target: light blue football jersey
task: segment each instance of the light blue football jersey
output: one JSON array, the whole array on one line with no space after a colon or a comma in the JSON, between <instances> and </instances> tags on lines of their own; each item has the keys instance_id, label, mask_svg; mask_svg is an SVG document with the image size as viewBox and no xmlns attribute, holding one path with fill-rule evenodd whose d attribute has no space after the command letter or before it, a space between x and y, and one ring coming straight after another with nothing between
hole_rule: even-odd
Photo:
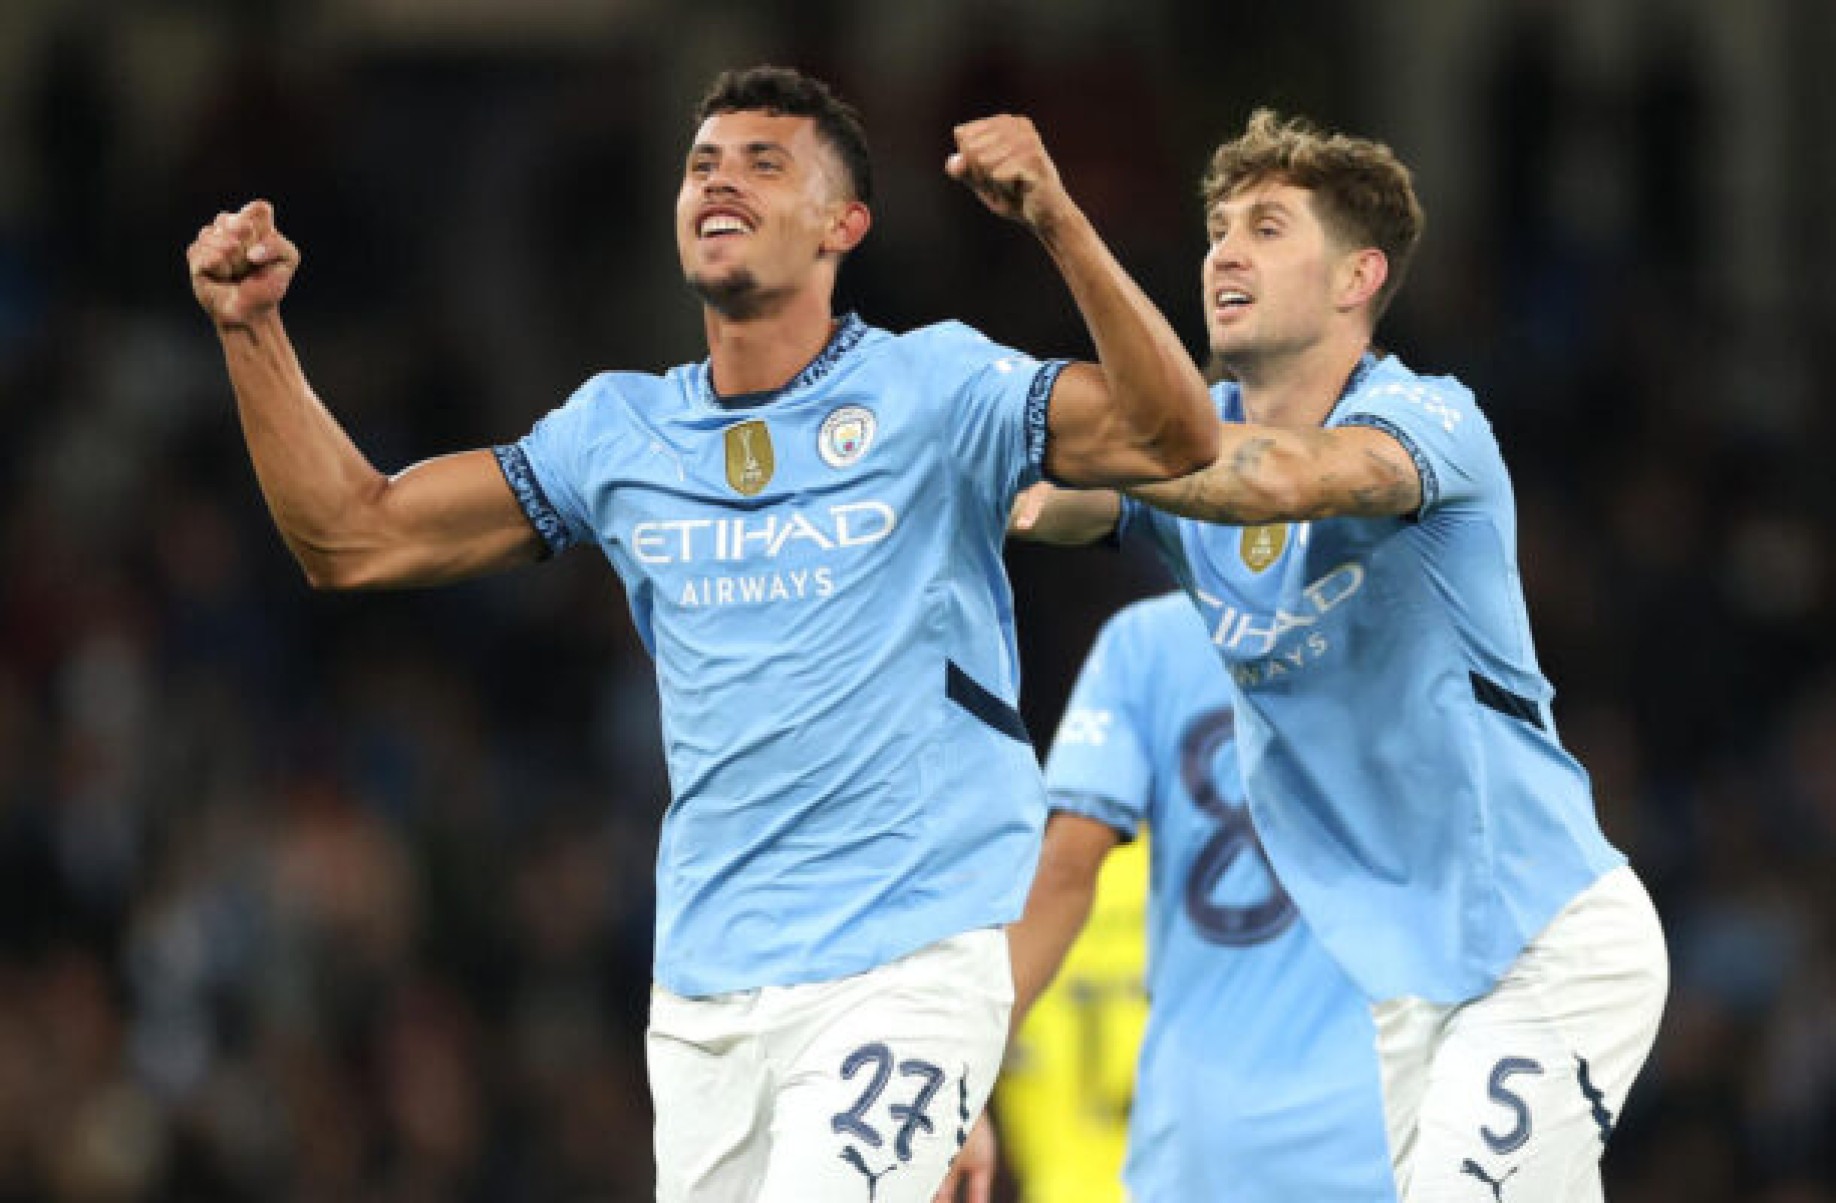
<instances>
[{"instance_id":1,"label":"light blue football jersey","mask_svg":"<svg viewBox=\"0 0 1836 1203\"><path fill-rule=\"evenodd\" d=\"M1485 994L1533 936L1577 893L1624 859L1600 833L1587 776L1558 740L1549 707L1553 692L1536 663L1518 571L1514 496L1495 437L1469 390L1450 377L1419 377L1394 357L1366 359L1325 425L1366 425L1388 432L1411 454L1421 479L1423 504L1412 517L1340 518L1243 528L1178 519L1132 502L1124 508L1123 531L1150 535L1195 601L1236 684L1243 774L1255 826L1277 872L1322 943L1372 999L1414 996L1449 1004ZM1226 421L1243 421L1238 389L1226 383L1213 391Z\"/></svg>"},{"instance_id":2,"label":"light blue football jersey","mask_svg":"<svg viewBox=\"0 0 1836 1203\"><path fill-rule=\"evenodd\" d=\"M1017 918L1035 866L1045 804L1038 764L1015 707L1019 682L1011 593L1000 555L1013 494L1040 475L1049 396L1062 363L1034 361L953 322L894 336L846 317L822 354L781 391L735 399L716 398L706 362L652 374L599 374L498 457L524 509L551 549L597 542L623 580L636 629L656 664L672 800L663 821L657 865L656 979L685 997L832 979L873 968L942 938Z\"/></svg>"},{"instance_id":3,"label":"light blue football jersey","mask_svg":"<svg viewBox=\"0 0 1836 1203\"><path fill-rule=\"evenodd\" d=\"M1248 1203L1367 1203L1394 1198L1372 1018L1366 1000L1311 933L1263 856L1243 798L1229 679L1208 649L1205 626L1186 598L1174 594L1134 604L1108 621L1084 664L1046 764L1050 807L1100 820L1131 837L1144 822L1151 832L1147 988L1151 1001L1139 1062L1124 1178L1133 1203L1182 1203L1214 1199Z\"/></svg>"}]
</instances>

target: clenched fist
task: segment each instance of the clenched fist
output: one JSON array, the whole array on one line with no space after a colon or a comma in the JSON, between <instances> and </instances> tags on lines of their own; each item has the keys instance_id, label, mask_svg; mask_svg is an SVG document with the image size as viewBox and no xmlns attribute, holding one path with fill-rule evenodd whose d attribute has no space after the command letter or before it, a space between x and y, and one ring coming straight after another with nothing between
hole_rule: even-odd
<instances>
[{"instance_id":1,"label":"clenched fist","mask_svg":"<svg viewBox=\"0 0 1836 1203\"><path fill-rule=\"evenodd\" d=\"M946 160L946 173L968 185L993 212L1041 230L1069 201L1056 168L1031 120L1022 116L1000 115L960 125L954 129L957 151Z\"/></svg>"},{"instance_id":2,"label":"clenched fist","mask_svg":"<svg viewBox=\"0 0 1836 1203\"><path fill-rule=\"evenodd\" d=\"M252 201L235 213L220 213L213 222L201 229L186 253L193 290L201 306L220 327L244 327L275 309L286 292L301 260L297 248L275 228L273 207L265 200Z\"/></svg>"}]
</instances>

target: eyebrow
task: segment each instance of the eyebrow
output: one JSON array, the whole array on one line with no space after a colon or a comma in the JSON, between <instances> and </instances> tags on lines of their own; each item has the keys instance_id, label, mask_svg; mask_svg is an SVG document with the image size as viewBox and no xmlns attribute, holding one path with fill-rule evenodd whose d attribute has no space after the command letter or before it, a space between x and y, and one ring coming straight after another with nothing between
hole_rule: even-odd
<instances>
[{"instance_id":1,"label":"eyebrow","mask_svg":"<svg viewBox=\"0 0 1836 1203\"><path fill-rule=\"evenodd\" d=\"M1249 220L1268 215L1290 216L1292 212L1291 208L1281 200L1263 198L1250 203L1242 209L1243 216ZM1207 224L1213 224L1231 217L1226 211L1229 200L1218 203L1207 215Z\"/></svg>"},{"instance_id":2,"label":"eyebrow","mask_svg":"<svg viewBox=\"0 0 1836 1203\"><path fill-rule=\"evenodd\" d=\"M744 143L737 147L740 152L749 155L771 152L781 153L789 157L794 157L787 144L768 140L758 140ZM707 153L717 153L723 148L722 144L709 142L700 142L691 146L690 157Z\"/></svg>"}]
</instances>

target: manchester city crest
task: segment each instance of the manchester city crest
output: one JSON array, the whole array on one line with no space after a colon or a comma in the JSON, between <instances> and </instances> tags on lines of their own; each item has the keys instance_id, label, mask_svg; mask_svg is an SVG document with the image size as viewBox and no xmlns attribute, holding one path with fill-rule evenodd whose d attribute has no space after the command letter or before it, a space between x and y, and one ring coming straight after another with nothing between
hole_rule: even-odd
<instances>
[{"instance_id":1,"label":"manchester city crest","mask_svg":"<svg viewBox=\"0 0 1836 1203\"><path fill-rule=\"evenodd\" d=\"M1242 528L1240 539L1240 554L1244 563L1255 573L1261 573L1280 558L1286 546L1289 530L1286 523L1274 523Z\"/></svg>"},{"instance_id":2,"label":"manchester city crest","mask_svg":"<svg viewBox=\"0 0 1836 1203\"><path fill-rule=\"evenodd\" d=\"M824 462L833 468L843 468L858 462L870 447L877 429L877 421L872 411L862 406L848 405L834 410L823 422L818 436L819 453Z\"/></svg>"},{"instance_id":3,"label":"manchester city crest","mask_svg":"<svg viewBox=\"0 0 1836 1203\"><path fill-rule=\"evenodd\" d=\"M760 492L771 481L775 468L775 456L768 428L763 420L751 420L729 428L725 432L725 450L726 476L731 486L742 495L751 496Z\"/></svg>"}]
</instances>

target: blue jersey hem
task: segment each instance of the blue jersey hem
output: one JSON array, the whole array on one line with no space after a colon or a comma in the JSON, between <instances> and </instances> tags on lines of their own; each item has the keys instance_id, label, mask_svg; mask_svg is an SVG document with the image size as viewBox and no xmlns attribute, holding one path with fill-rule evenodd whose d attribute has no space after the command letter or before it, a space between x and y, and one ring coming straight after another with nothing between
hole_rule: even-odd
<instances>
[{"instance_id":1,"label":"blue jersey hem","mask_svg":"<svg viewBox=\"0 0 1836 1203\"><path fill-rule=\"evenodd\" d=\"M981 929L1001 927L1017 922L1023 911L1024 898L985 919L941 925L941 930L926 929L909 940L896 941L864 954L822 962L807 958L781 958L774 963L736 974L693 969L671 958L657 957L652 971L655 981L671 992L685 998L702 998L770 987L782 987L832 982L870 972L948 939Z\"/></svg>"}]
</instances>

